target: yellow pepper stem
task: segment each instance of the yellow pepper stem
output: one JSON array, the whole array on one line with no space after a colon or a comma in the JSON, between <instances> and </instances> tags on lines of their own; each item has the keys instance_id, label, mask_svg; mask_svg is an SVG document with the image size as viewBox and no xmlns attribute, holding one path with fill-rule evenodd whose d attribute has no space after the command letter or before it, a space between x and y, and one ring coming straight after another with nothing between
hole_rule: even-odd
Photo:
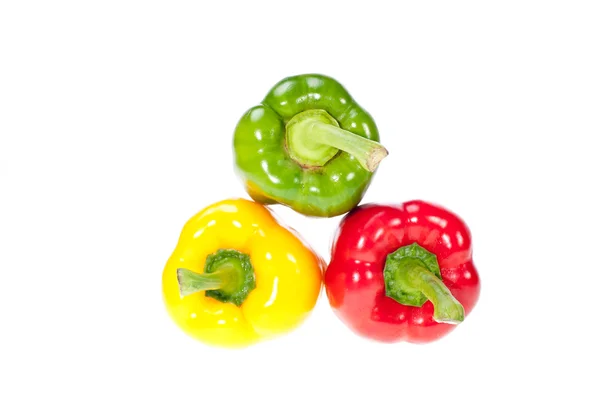
<instances>
[{"instance_id":1,"label":"yellow pepper stem","mask_svg":"<svg viewBox=\"0 0 600 398\"><path fill-rule=\"evenodd\" d=\"M200 291L221 289L228 284L228 280L230 280L233 272L225 270L209 274L200 274L184 268L179 268L177 271L177 276L181 298Z\"/></svg>"},{"instance_id":2,"label":"yellow pepper stem","mask_svg":"<svg viewBox=\"0 0 600 398\"><path fill-rule=\"evenodd\" d=\"M204 291L206 296L211 297L222 302L231 302L239 307L248 295L255 287L255 280L254 271L248 255L235 250L227 250L221 249L207 257L204 269L204 273L199 273L183 268L177 269L177 277L181 298L199 292Z\"/></svg>"}]
</instances>

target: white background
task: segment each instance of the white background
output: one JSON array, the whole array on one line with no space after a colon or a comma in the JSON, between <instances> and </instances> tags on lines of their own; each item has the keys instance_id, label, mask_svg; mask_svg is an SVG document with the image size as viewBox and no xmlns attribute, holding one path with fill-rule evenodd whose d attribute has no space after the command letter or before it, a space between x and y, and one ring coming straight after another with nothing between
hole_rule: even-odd
<instances>
[{"instance_id":1,"label":"white background","mask_svg":"<svg viewBox=\"0 0 600 398\"><path fill-rule=\"evenodd\" d=\"M321 396L474 397L512 394L598 396L598 266L600 89L600 14L596 1L344 2L9 1L0 4L0 397L64 396L204 396L316 397ZM231 135L239 117L283 77L312 71L336 77L375 118L390 155L383 161L363 202L399 202L417 198L440 203L461 215L472 229L475 261L482 279L482 295L474 311L450 336L430 345L382 345L353 336L333 315L323 294L311 318L288 336L241 351L210 349L184 335L168 318L161 298L161 273L185 221L202 208L226 197L247 197L232 168ZM328 260L330 240L340 219L309 219L278 205L272 209Z\"/></svg>"}]
</instances>

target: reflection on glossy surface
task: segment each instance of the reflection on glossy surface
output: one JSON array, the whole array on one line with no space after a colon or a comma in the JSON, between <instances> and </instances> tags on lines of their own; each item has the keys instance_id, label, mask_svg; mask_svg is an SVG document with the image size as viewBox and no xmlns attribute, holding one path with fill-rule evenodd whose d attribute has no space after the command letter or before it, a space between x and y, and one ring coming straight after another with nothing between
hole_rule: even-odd
<instances>
[{"instance_id":1,"label":"reflection on glossy surface","mask_svg":"<svg viewBox=\"0 0 600 398\"><path fill-rule=\"evenodd\" d=\"M252 198L263 203L281 203L303 214L318 216L335 216L349 211L359 203L370 183L373 174L362 167L354 157L341 151L323 167L304 168L291 159L286 149L286 123L294 116L305 111L315 109L324 110L337 121L341 128L374 141L379 141L379 134L373 118L356 103L346 90L337 81L321 75L287 78L276 84L261 104L250 109L237 124L233 142L237 172Z\"/></svg>"},{"instance_id":2,"label":"reflection on glossy surface","mask_svg":"<svg viewBox=\"0 0 600 398\"><path fill-rule=\"evenodd\" d=\"M210 206L191 218L185 225L177 245L163 271L163 293L168 312L177 325L190 335L208 344L228 347L243 346L290 331L301 323L314 307L321 287L322 260L296 236L277 222L268 210L259 204L245 200L227 200ZM180 298L176 272L177 268L185 268L203 274L205 260L208 255L225 248L239 251L249 255L255 273L256 287L239 307L231 303L223 303L207 296L202 291Z\"/></svg>"},{"instance_id":3,"label":"reflection on glossy surface","mask_svg":"<svg viewBox=\"0 0 600 398\"><path fill-rule=\"evenodd\" d=\"M338 230L333 245L331 261L325 273L325 284L328 298L336 314L356 333L366 337L388 342L404 340L415 342L424 342L439 338L451 331L456 325L434 322L433 317L433 306L429 300L421 307L405 306L386 296L383 273L387 255L400 248L416 242L437 257L443 282L464 308L467 315L478 301L480 285L479 277L471 258L471 237L466 225L455 215L442 208L420 201L413 201L397 207L372 205L360 206L344 218Z\"/></svg>"}]
</instances>

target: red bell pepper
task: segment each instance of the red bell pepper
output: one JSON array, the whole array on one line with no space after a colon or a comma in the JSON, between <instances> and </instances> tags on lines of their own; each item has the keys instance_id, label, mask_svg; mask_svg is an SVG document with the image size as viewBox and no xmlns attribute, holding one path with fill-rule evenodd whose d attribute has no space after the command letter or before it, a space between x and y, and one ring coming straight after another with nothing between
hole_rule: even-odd
<instances>
[{"instance_id":1,"label":"red bell pepper","mask_svg":"<svg viewBox=\"0 0 600 398\"><path fill-rule=\"evenodd\" d=\"M359 206L345 216L340 225L333 243L331 261L325 272L325 287L330 304L339 318L352 330L361 336L384 342L407 341L417 343L424 343L436 340L450 332L472 310L478 299L480 291L480 279L472 261L471 238L469 229L458 216L441 207L421 201L411 201L398 206L378 205L373 204Z\"/></svg>"}]
</instances>

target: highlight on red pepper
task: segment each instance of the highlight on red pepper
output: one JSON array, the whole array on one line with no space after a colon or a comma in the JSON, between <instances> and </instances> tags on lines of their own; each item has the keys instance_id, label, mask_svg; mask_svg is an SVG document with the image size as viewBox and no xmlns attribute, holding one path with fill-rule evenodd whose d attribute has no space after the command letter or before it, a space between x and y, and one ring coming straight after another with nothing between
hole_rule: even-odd
<instances>
[{"instance_id":1,"label":"highlight on red pepper","mask_svg":"<svg viewBox=\"0 0 600 398\"><path fill-rule=\"evenodd\" d=\"M437 205L421 201L410 201L397 206L372 204L359 206L345 216L340 225L333 243L331 261L325 272L325 286L328 299L335 313L352 331L363 337L383 342L406 341L416 343L427 343L441 338L453 330L471 311L478 300L480 292L480 280L472 259L471 236L468 227L457 215Z\"/></svg>"},{"instance_id":2,"label":"highlight on red pepper","mask_svg":"<svg viewBox=\"0 0 600 398\"><path fill-rule=\"evenodd\" d=\"M361 107L339 82L330 77L316 74L306 74L288 77L280 81L269 91L260 104L252 107L241 117L235 129L233 143L236 170L250 196L258 202L265 204L283 204L302 214L318 217L332 217L346 213L358 204L364 195L381 160L389 154L379 142L379 134L376 124L368 112Z\"/></svg>"}]
</instances>

